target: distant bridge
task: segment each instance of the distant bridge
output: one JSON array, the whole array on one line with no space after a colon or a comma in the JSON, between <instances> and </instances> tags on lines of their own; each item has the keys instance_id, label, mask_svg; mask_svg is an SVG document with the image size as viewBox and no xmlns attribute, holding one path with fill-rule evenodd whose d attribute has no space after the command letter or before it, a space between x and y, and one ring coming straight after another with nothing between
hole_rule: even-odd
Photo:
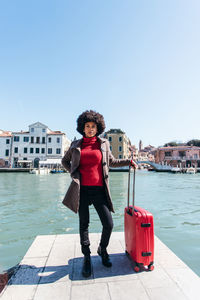
<instances>
[{"instance_id":1,"label":"distant bridge","mask_svg":"<svg viewBox=\"0 0 200 300\"><path fill-rule=\"evenodd\" d=\"M136 161L137 164L146 164L150 165L154 170L155 168L155 171L162 172L167 172L171 171L172 167L168 165L162 165L155 163L151 161ZM123 166L125 167L115 167L117 168L111 167L110 166L109 171L114 172L128 172L129 168L128 166Z\"/></svg>"},{"instance_id":2,"label":"distant bridge","mask_svg":"<svg viewBox=\"0 0 200 300\"><path fill-rule=\"evenodd\" d=\"M164 165L158 164L154 162L150 161L137 161L137 164L147 164L149 165L157 171L164 172L171 171L172 167L168 165Z\"/></svg>"}]
</instances>

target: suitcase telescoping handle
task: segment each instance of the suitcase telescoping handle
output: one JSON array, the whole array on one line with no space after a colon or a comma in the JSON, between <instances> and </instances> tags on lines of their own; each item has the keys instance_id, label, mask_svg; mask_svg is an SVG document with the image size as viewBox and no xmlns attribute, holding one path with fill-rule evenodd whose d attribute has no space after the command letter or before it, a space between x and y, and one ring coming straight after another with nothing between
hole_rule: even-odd
<instances>
[{"instance_id":1,"label":"suitcase telescoping handle","mask_svg":"<svg viewBox=\"0 0 200 300\"><path fill-rule=\"evenodd\" d=\"M128 194L127 205L129 211L129 206L130 190L130 184L131 170L131 166L129 166L128 182ZM134 212L135 196L135 169L134 167L133 178L133 204L132 204L133 206L132 211L132 215Z\"/></svg>"}]
</instances>

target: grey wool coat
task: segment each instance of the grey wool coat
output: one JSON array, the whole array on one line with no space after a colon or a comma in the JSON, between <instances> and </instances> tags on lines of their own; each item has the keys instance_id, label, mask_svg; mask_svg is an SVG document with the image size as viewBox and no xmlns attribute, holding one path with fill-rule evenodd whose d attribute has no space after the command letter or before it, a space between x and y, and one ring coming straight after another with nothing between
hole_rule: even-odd
<instances>
[{"instance_id":1,"label":"grey wool coat","mask_svg":"<svg viewBox=\"0 0 200 300\"><path fill-rule=\"evenodd\" d=\"M81 144L83 139L79 139L71 143L70 147L62 159L62 164L66 170L70 172L72 180L70 185L62 202L63 204L76 213L77 213L79 209L80 193L80 180L81 180L80 176L79 167L81 151ZM114 212L109 186L109 166L114 167L129 166L131 161L130 159L115 159L110 150L110 145L107 139L97 137L100 143L100 148L102 155L102 160L103 178L107 200L108 206L110 211Z\"/></svg>"}]
</instances>

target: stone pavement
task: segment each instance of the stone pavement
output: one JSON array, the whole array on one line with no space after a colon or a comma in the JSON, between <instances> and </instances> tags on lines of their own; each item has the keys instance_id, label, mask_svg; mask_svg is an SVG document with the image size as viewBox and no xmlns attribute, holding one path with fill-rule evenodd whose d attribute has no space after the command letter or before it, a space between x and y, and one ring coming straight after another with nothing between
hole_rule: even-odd
<instances>
[{"instance_id":1,"label":"stone pavement","mask_svg":"<svg viewBox=\"0 0 200 300\"><path fill-rule=\"evenodd\" d=\"M124 234L121 232L113 232L108 249L113 264L112 268L107 268L102 265L101 259L96 253L100 237L99 233L90 233L92 262L93 268L92 276L88 279L82 278L81 271L83 259L80 251L79 238L78 234L49 235L37 236L21 262L17 271L11 278L8 284L0 295L0 300L83 300L125 300L129 299L138 300L193 300L200 299L200 278L155 236L155 268L152 272L144 271L138 273L134 273L132 261L126 256L124 246Z\"/></svg>"}]
</instances>

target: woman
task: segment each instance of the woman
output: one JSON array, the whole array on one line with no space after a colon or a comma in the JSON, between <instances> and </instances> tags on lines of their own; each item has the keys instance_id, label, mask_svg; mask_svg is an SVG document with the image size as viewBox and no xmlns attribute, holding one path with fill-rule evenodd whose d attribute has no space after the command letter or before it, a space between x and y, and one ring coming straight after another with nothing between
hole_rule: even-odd
<instances>
[{"instance_id":1,"label":"woman","mask_svg":"<svg viewBox=\"0 0 200 300\"><path fill-rule=\"evenodd\" d=\"M81 113L77 120L77 130L84 138L72 142L70 147L62 159L63 166L70 172L72 178L73 179L62 203L76 213L79 212L79 224L81 249L84 256L84 261L82 271L82 275L88 278L91 274L90 243L88 234L89 218L89 205L93 204L100 218L103 228L100 243L97 252L102 257L102 264L107 267L111 267L112 265L106 249L108 245L113 226L111 211L114 212L110 194L108 176L109 170L109 166L116 167L133 165L131 166L136 167L136 165L131 159L115 159L111 153L108 140L98 137L105 130L105 123L102 115L92 110Z\"/></svg>"}]
</instances>

